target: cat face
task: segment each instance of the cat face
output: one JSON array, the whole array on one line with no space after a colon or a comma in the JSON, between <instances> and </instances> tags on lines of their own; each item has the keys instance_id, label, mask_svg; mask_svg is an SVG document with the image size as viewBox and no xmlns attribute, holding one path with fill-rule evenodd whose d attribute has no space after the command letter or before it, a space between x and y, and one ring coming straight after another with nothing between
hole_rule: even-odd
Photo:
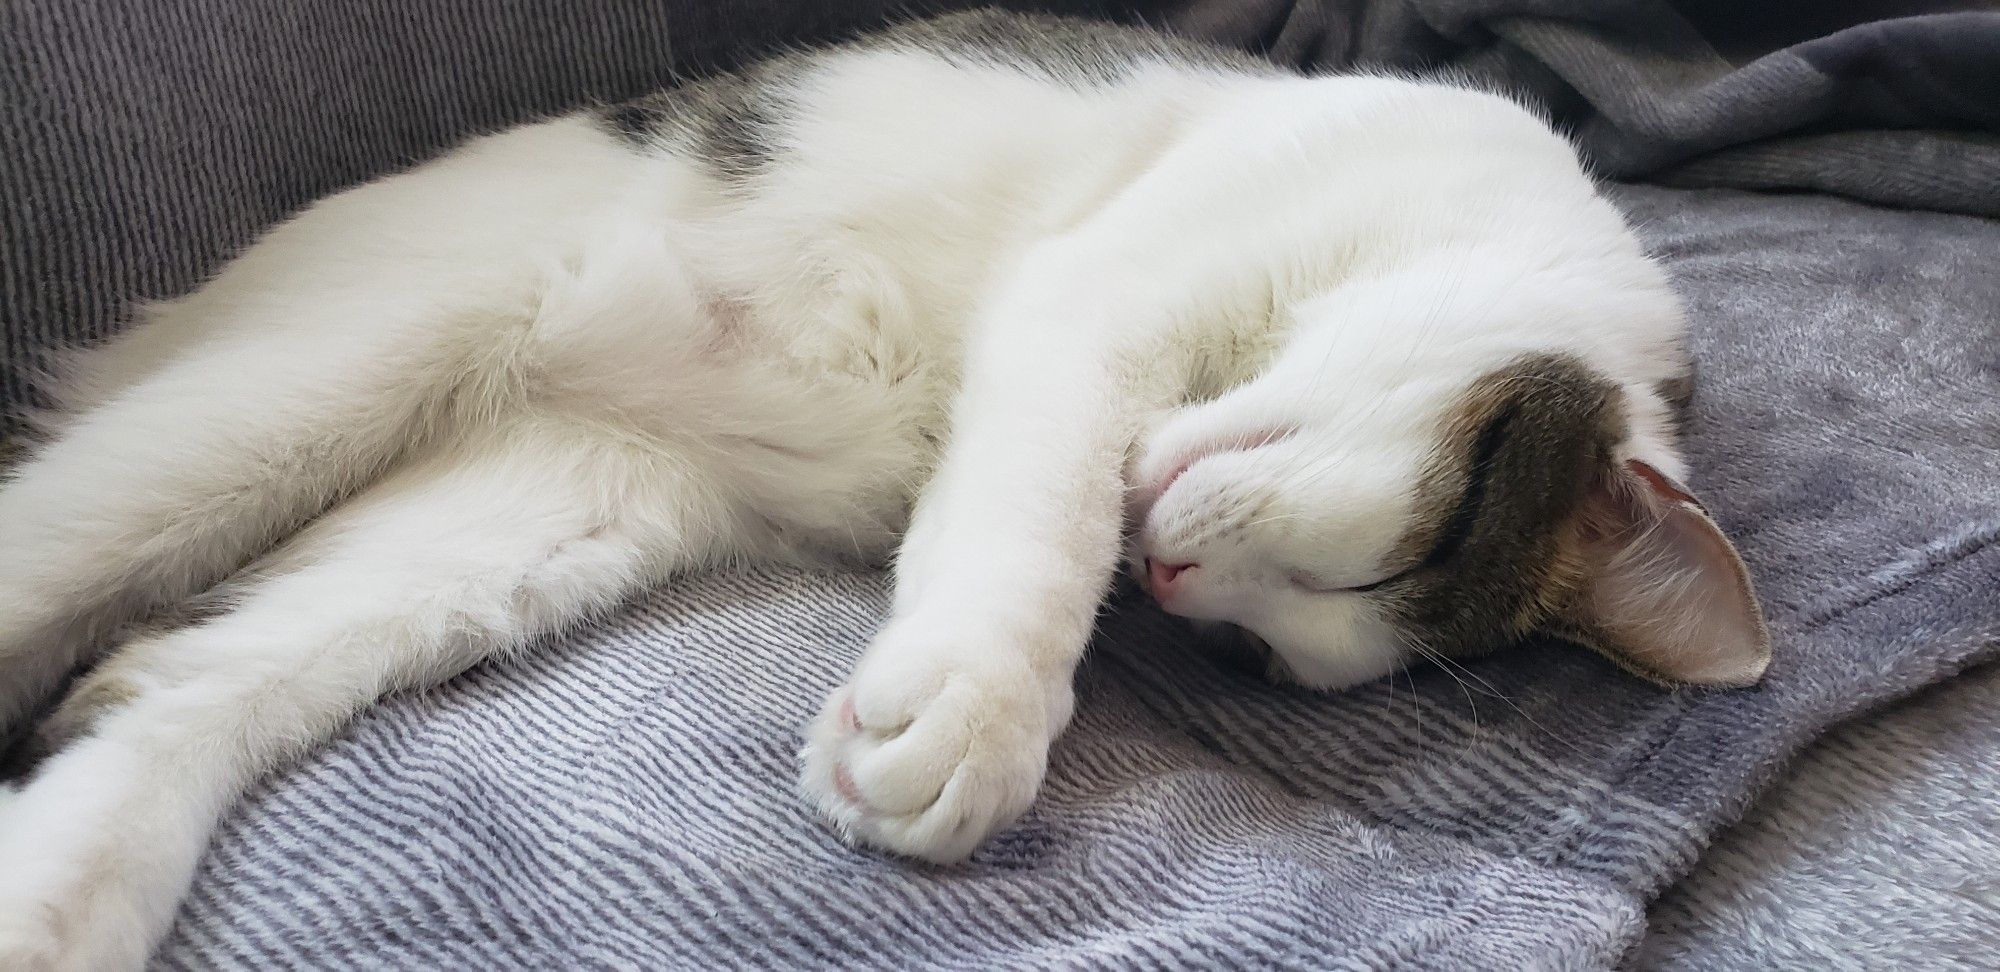
<instances>
[{"instance_id":1,"label":"cat face","mask_svg":"<svg viewBox=\"0 0 2000 972\"><path fill-rule=\"evenodd\" d=\"M1415 355L1393 369L1327 368L1318 348L1292 349L1262 376L1216 399L1176 411L1147 440L1133 472L1133 571L1167 612L1239 628L1267 658L1271 674L1315 687L1338 688L1379 677L1416 660L1474 656L1543 630L1591 645L1638 674L1666 683L1747 684L1759 678L1770 654L1759 612L1737 554L1692 496L1664 470L1678 466L1661 430L1634 428L1633 416L1659 416L1667 410L1651 388L1616 382L1572 352L1521 352L1481 363L1476 354Z\"/></svg>"}]
</instances>

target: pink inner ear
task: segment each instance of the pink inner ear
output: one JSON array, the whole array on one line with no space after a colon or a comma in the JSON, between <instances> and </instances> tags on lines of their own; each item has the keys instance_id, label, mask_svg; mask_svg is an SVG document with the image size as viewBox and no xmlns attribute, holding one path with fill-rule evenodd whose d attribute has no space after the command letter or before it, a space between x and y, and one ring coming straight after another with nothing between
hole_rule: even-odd
<instances>
[{"instance_id":1,"label":"pink inner ear","mask_svg":"<svg viewBox=\"0 0 2000 972\"><path fill-rule=\"evenodd\" d=\"M1632 459L1593 495L1586 549L1591 571L1583 606L1586 622L1605 642L1599 647L1636 668L1673 682L1712 685L1748 685L1758 680L1769 661L1769 643L1748 578L1733 547L1688 491L1648 464Z\"/></svg>"},{"instance_id":2,"label":"pink inner ear","mask_svg":"<svg viewBox=\"0 0 2000 972\"><path fill-rule=\"evenodd\" d=\"M1625 463L1627 470L1651 487L1655 493L1675 501L1700 506L1693 496L1677 483L1656 468L1638 459L1628 459Z\"/></svg>"}]
</instances>

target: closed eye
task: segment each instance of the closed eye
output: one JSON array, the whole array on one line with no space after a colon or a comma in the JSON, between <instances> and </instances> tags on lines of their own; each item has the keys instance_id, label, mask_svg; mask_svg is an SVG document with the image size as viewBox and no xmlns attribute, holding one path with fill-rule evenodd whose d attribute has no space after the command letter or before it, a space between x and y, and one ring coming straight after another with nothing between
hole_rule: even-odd
<instances>
[{"instance_id":1,"label":"closed eye","mask_svg":"<svg viewBox=\"0 0 2000 972\"><path fill-rule=\"evenodd\" d=\"M1328 582L1309 573L1297 572L1290 575L1290 580L1293 586L1310 593L1324 594L1345 593L1365 593L1376 589L1402 576L1406 571L1395 573L1371 582L1359 585L1341 585Z\"/></svg>"},{"instance_id":2,"label":"closed eye","mask_svg":"<svg viewBox=\"0 0 2000 972\"><path fill-rule=\"evenodd\" d=\"M1465 490L1429 551L1414 564L1374 581L1359 585L1342 585L1329 583L1308 572L1293 572L1289 578L1297 589L1316 594L1367 593L1402 578L1416 570L1435 565L1453 556L1464 544L1479 513L1487 488L1494 456L1498 453L1516 409L1510 406L1499 413L1482 431L1468 465L1470 475Z\"/></svg>"}]
</instances>

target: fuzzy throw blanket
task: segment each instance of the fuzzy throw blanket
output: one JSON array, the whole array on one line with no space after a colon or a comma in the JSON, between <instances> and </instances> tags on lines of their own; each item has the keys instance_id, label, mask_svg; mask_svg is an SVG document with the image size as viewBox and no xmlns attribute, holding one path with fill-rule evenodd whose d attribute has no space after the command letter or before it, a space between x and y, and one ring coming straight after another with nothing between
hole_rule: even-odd
<instances>
[{"instance_id":1,"label":"fuzzy throw blanket","mask_svg":"<svg viewBox=\"0 0 2000 972\"><path fill-rule=\"evenodd\" d=\"M1695 481L1746 557L1768 609L1777 658L1758 690L1660 692L1562 643L1534 643L1452 672L1428 667L1335 696L1278 688L1219 667L1181 626L1135 602L1113 610L1080 678L1081 703L1036 810L960 868L918 867L840 845L791 790L799 725L856 658L886 607L881 575L762 573L687 579L511 664L481 666L433 693L396 698L256 793L226 822L157 961L164 968L1291 967L1584 968L1617 963L1641 937L1648 902L1697 865L1716 834L1824 728L1993 656L2000 636L2000 224L2000 54L2000 16L1831 1L1781 24L1739 5L1648 0L1187 0L1108 10L1096 3L1035 5L1147 20L1314 67L1448 68L1512 87L1547 104L1609 177L1654 182L1614 190L1691 303L1700 376L1692 443ZM729 65L775 43L826 36L891 17L887 2L580 0L558 4L19 0L0 9L0 402L30 404L23 374L41 348L109 333L131 299L182 292L264 226L311 198L415 160L468 133Z\"/></svg>"}]
</instances>

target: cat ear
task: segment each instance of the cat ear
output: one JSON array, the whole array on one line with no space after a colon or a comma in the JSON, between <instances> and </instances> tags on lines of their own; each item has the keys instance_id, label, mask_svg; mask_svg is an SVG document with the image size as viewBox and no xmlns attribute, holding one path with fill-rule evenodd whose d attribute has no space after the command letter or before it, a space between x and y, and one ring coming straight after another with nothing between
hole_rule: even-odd
<instances>
[{"instance_id":1,"label":"cat ear","mask_svg":"<svg viewBox=\"0 0 2000 972\"><path fill-rule=\"evenodd\" d=\"M1640 675L1665 683L1745 687L1760 679L1770 660L1769 640L1750 581L1737 552L1687 489L1645 462L1630 460L1598 480L1584 504L1581 541L1585 579L1571 620L1577 634L1617 662Z\"/></svg>"}]
</instances>

